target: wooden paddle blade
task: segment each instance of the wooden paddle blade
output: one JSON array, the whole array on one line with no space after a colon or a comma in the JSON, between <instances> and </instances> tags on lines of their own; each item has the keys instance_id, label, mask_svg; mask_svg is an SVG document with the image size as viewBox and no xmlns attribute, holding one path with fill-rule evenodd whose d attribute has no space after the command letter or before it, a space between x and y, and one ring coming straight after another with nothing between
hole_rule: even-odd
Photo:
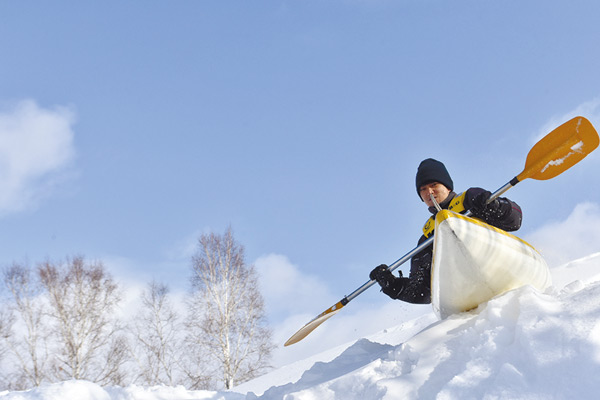
<instances>
[{"instance_id":1,"label":"wooden paddle blade","mask_svg":"<svg viewBox=\"0 0 600 400\"><path fill-rule=\"evenodd\" d=\"M529 178L540 180L545 180L550 179L562 173L580 161L598 147L599 141L598 134L592 125L586 118L580 116L574 118L559 126L539 141L529 152L526 161L525 169L516 177L520 181Z\"/></svg>"},{"instance_id":2,"label":"wooden paddle blade","mask_svg":"<svg viewBox=\"0 0 600 400\"><path fill-rule=\"evenodd\" d=\"M348 303L342 300L326 310L308 323L299 330L287 340L284 346L288 346L298 342L304 338L314 330L320 325L340 311L343 306Z\"/></svg>"}]
</instances>

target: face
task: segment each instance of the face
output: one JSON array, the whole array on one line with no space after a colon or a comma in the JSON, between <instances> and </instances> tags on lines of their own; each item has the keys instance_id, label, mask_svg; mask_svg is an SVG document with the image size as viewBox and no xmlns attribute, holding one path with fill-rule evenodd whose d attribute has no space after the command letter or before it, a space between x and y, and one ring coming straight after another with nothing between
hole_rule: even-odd
<instances>
[{"instance_id":1,"label":"face","mask_svg":"<svg viewBox=\"0 0 600 400\"><path fill-rule=\"evenodd\" d=\"M430 197L432 193L437 203L442 203L446 199L450 192L448 188L442 184L438 182L433 182L428 184L423 185L419 188L419 192L420 196L425 203L429 207L434 206L434 204Z\"/></svg>"}]
</instances>

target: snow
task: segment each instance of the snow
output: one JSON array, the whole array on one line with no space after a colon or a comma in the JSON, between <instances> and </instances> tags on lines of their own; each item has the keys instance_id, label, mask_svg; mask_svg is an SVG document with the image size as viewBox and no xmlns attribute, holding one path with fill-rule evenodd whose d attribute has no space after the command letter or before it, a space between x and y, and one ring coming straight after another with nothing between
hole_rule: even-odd
<instances>
[{"instance_id":1,"label":"snow","mask_svg":"<svg viewBox=\"0 0 600 400\"><path fill-rule=\"evenodd\" d=\"M572 152L567 153L564 157L554 160L549 161L541 170L542 173L546 171L549 167L554 166L561 165L567 158L576 153L581 153L581 150L585 144L582 140L571 147Z\"/></svg>"},{"instance_id":2,"label":"snow","mask_svg":"<svg viewBox=\"0 0 600 400\"><path fill-rule=\"evenodd\" d=\"M344 344L304 360L289 364L226 392L190 391L182 387L141 387L133 385L126 387L102 387L87 381L70 381L47 385L26 391L0 393L0 400L52 400L56 399L99 400L162 400L199 399L244 400L267 399L359 399L363 400L392 399L594 399L600 387L600 381L596 376L600 366L600 252L552 269L554 285L542 293L529 286L522 287L495 298L473 311L452 316L439 322L432 312L351 343ZM328 329L326 323L318 329Z\"/></svg>"}]
</instances>

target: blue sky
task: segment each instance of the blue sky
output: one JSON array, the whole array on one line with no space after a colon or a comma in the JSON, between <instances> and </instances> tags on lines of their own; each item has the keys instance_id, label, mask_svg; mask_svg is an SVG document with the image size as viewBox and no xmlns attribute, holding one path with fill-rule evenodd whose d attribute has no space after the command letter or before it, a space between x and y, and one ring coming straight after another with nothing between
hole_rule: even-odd
<instances>
[{"instance_id":1,"label":"blue sky","mask_svg":"<svg viewBox=\"0 0 600 400\"><path fill-rule=\"evenodd\" d=\"M600 127L600 3L593 1L332 1L236 1L0 3L0 158L0 183L5 194L0 195L0 262L58 260L77 254L104 260L118 278L131 283L159 279L179 290L186 287L194 241L203 231L223 232L230 224L238 241L245 246L248 263L257 263L273 304L298 299L304 312L316 314L363 283L374 265L393 262L413 247L428 214L414 189L414 174L421 159L433 157L445 162L459 191L474 185L496 190L521 171L528 151L540 135L579 113ZM598 151L566 173L548 182L526 181L506 194L522 206L525 217L521 235L553 242L553 234L539 233L549 224L559 225L598 218ZM589 233L578 236L576 257L600 251ZM300 307L272 306L271 319L278 324ZM363 304L388 304L384 296L372 289Z\"/></svg>"}]
</instances>

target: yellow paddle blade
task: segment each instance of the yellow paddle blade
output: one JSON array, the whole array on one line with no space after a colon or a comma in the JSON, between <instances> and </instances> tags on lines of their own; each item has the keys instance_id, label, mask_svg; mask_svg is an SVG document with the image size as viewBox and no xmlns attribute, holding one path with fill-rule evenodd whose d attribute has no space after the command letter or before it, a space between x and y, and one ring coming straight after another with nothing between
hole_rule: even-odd
<instances>
[{"instance_id":1,"label":"yellow paddle blade","mask_svg":"<svg viewBox=\"0 0 600 400\"><path fill-rule=\"evenodd\" d=\"M550 179L562 173L583 159L597 147L599 143L599 139L598 134L592 125L586 118L580 116L572 119L559 126L535 144L528 154L526 161L525 169L516 177L520 181L529 178L540 180L545 180Z\"/></svg>"},{"instance_id":2,"label":"yellow paddle blade","mask_svg":"<svg viewBox=\"0 0 600 400\"><path fill-rule=\"evenodd\" d=\"M342 300L320 314L304 326L288 339L284 345L285 347L298 342L304 338L314 330L320 325L328 319L334 316L344 305Z\"/></svg>"}]
</instances>

